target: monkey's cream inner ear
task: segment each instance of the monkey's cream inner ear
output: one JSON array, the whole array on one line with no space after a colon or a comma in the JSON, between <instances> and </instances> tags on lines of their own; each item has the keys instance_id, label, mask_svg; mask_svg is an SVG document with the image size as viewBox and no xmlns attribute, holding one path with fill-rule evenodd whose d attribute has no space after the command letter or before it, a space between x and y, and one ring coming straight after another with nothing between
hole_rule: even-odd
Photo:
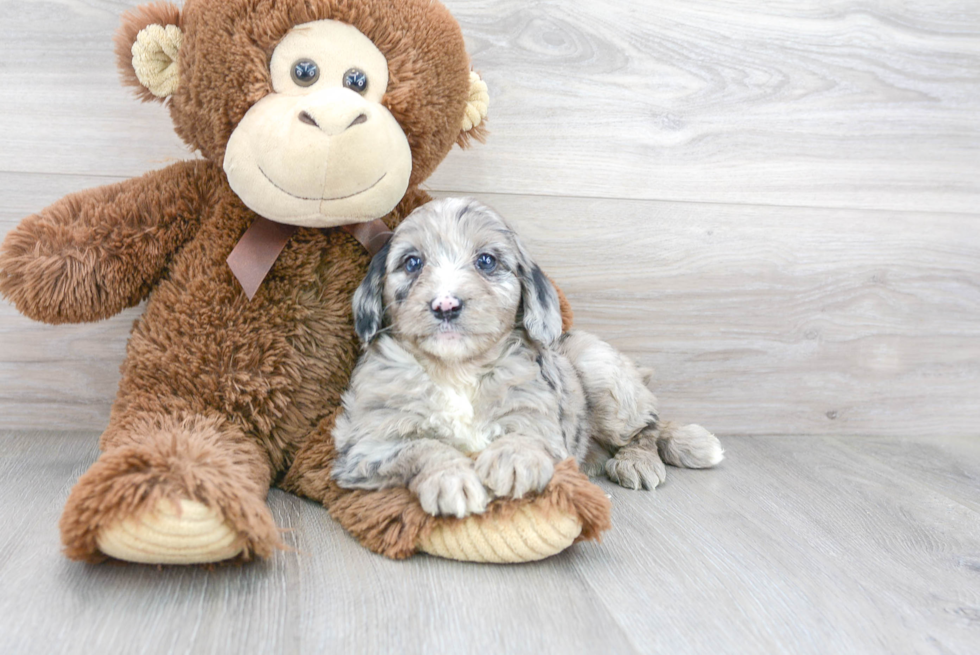
<instances>
[{"instance_id":1,"label":"monkey's cream inner ear","mask_svg":"<svg viewBox=\"0 0 980 655\"><path fill-rule=\"evenodd\" d=\"M133 56L132 63L136 75L141 84L157 97L163 98L171 96L179 87L179 52L183 38L181 29L174 25L163 25L151 24L139 32L131 50Z\"/></svg>"},{"instance_id":2,"label":"monkey's cream inner ear","mask_svg":"<svg viewBox=\"0 0 980 655\"><path fill-rule=\"evenodd\" d=\"M387 61L375 44L357 29L339 21L323 20L296 26L279 42L269 63L274 90L251 107L230 136L223 164L230 186L249 208L272 221L309 227L328 227L368 221L387 215L406 193L412 169L411 149L402 128L382 103L388 80ZM364 90L353 89L344 81L352 69L367 77ZM305 79L315 79L311 84L299 83L293 72L299 62ZM316 66L316 77L310 76L311 66Z\"/></svg>"}]
</instances>

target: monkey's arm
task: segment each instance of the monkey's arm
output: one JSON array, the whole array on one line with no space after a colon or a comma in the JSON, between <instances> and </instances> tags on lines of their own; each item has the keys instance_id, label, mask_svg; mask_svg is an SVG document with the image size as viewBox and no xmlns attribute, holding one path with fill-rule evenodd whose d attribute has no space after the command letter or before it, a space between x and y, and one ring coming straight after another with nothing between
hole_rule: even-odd
<instances>
[{"instance_id":1,"label":"monkey's arm","mask_svg":"<svg viewBox=\"0 0 980 655\"><path fill-rule=\"evenodd\" d=\"M101 320L140 302L165 273L170 257L198 230L203 209L213 188L219 183L220 170L204 161L187 161L126 181L69 195L37 214L28 217L7 234L0 249L0 294L12 301L21 312L30 318L52 324Z\"/></svg>"}]
</instances>

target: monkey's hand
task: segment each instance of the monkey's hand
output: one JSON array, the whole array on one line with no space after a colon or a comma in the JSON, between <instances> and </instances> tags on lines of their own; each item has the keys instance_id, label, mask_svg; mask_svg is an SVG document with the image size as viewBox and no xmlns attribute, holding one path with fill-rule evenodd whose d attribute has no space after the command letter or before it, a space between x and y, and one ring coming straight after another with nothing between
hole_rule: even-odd
<instances>
[{"instance_id":1,"label":"monkey's hand","mask_svg":"<svg viewBox=\"0 0 980 655\"><path fill-rule=\"evenodd\" d=\"M14 303L21 312L32 319L54 324L104 319L140 302L164 274L171 256L196 232L200 224L201 211L217 181L218 170L212 164L199 160L178 163L138 178L69 195L37 214L28 217L7 234L0 249L0 293Z\"/></svg>"}]
</instances>

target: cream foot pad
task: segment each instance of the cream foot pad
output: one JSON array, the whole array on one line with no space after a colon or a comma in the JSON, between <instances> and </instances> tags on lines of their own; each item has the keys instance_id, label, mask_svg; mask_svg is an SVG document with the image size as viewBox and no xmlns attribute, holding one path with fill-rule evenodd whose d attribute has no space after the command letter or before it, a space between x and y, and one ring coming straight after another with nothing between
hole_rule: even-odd
<instances>
[{"instance_id":1,"label":"cream foot pad","mask_svg":"<svg viewBox=\"0 0 980 655\"><path fill-rule=\"evenodd\" d=\"M510 563L540 560L558 553L570 546L582 532L582 522L573 514L553 511L545 513L527 504L505 519L494 516L472 516L463 521L437 524L418 544L419 550L433 555L456 560L484 563Z\"/></svg>"},{"instance_id":2,"label":"cream foot pad","mask_svg":"<svg viewBox=\"0 0 980 655\"><path fill-rule=\"evenodd\" d=\"M219 512L199 502L188 500L179 500L179 507L168 501L160 502L155 509L136 518L128 519L108 529L102 530L97 539L98 548L107 555L125 561L154 564L193 564L222 561L238 555L242 549L237 533L223 518Z\"/></svg>"}]
</instances>

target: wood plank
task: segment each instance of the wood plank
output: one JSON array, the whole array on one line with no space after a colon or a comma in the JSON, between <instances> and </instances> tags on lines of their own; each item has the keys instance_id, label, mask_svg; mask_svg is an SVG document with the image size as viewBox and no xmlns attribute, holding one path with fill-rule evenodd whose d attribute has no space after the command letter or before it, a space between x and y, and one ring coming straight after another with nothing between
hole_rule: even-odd
<instances>
[{"instance_id":1,"label":"wood plank","mask_svg":"<svg viewBox=\"0 0 980 655\"><path fill-rule=\"evenodd\" d=\"M928 484L910 480L922 469L920 439L890 444L904 455L898 463L863 448L864 439L786 438L732 438L724 440L727 458L716 471L669 470L667 484L653 493L631 493L604 483L614 501L613 530L598 550L583 551L576 561L596 594L644 653L973 653L979 640L980 588L976 584L980 513L947 497ZM975 476L980 468L980 443L974 434L971 453L956 465ZM947 439L929 440L941 452Z\"/></svg>"},{"instance_id":2,"label":"wood plank","mask_svg":"<svg viewBox=\"0 0 980 655\"><path fill-rule=\"evenodd\" d=\"M595 332L656 371L663 416L701 423L720 434L973 435L980 424L980 236L974 217L956 214L883 212L484 195L484 199L513 222L535 255L568 294L576 311L578 327ZM107 419L129 328L139 308L97 324L49 327L30 322L5 303L0 308L0 422L9 428L102 429ZM15 211L0 211L0 234L11 228L32 202L42 205L69 189L89 184L98 178L0 174L0 194Z\"/></svg>"},{"instance_id":3,"label":"wood plank","mask_svg":"<svg viewBox=\"0 0 980 655\"><path fill-rule=\"evenodd\" d=\"M367 553L315 504L304 500L295 534L301 569L296 580L302 637L302 652L365 652L446 653L639 652L628 636L618 627L597 597L589 592L585 574L572 568L579 550L542 562L513 566L490 566L453 562L423 555L398 563Z\"/></svg>"},{"instance_id":4,"label":"wood plank","mask_svg":"<svg viewBox=\"0 0 980 655\"><path fill-rule=\"evenodd\" d=\"M486 75L491 94L491 139L477 157L455 154L432 178L435 188L514 193L660 199L708 202L961 211L977 211L980 164L980 128L974 118L980 108L980 13L970 0L919 5L895 2L740 2L672 0L651 4L624 2L527 2L511 1L452 4L471 41L476 65Z\"/></svg>"},{"instance_id":5,"label":"wood plank","mask_svg":"<svg viewBox=\"0 0 980 655\"><path fill-rule=\"evenodd\" d=\"M568 3L557 0L448 0L448 5L463 25L475 66L486 76L492 96L489 143L465 153L455 151L430 181L433 189L482 192L933 211L977 212L980 200L980 14L973 0L921 3L834 1L728 3L717 0L665 0L652 6L625 1ZM0 111L5 127L0 137L0 170L130 176L189 155L172 130L165 108L134 102L117 82L110 40L121 11L139 0L46 0L28 3L1 0Z\"/></svg>"},{"instance_id":6,"label":"wood plank","mask_svg":"<svg viewBox=\"0 0 980 655\"><path fill-rule=\"evenodd\" d=\"M971 653L975 651L980 599L976 580L980 511L949 496L949 480L980 479L980 439L912 438L902 440L774 437L725 439L727 459L717 470L669 470L667 483L656 492L631 492L603 482L614 501L614 526L601 545L582 544L544 563L510 566L469 565L421 556L402 562L387 561L362 549L316 504L273 490L269 502L292 550L277 553L271 562L214 569L74 564L60 557L56 522L71 485L95 458L97 433L0 432L0 653L376 652L641 653Z\"/></svg>"},{"instance_id":7,"label":"wood plank","mask_svg":"<svg viewBox=\"0 0 980 655\"><path fill-rule=\"evenodd\" d=\"M96 456L96 434L20 433L1 432L0 441L0 571L0 653L142 652L147 653L248 652L289 653L330 652L386 652L413 653L498 651L518 653L565 652L635 652L596 597L582 593L588 587L566 556L527 566L478 566L425 557L397 563L369 553L346 535L321 506L278 491L270 495L271 506L293 549L276 555L271 562L212 569L123 565L91 566L68 562L59 555L57 519L71 483Z\"/></svg>"},{"instance_id":8,"label":"wood plank","mask_svg":"<svg viewBox=\"0 0 980 655\"><path fill-rule=\"evenodd\" d=\"M0 62L0 112L5 126L0 139L0 170L129 177L160 167L172 160L191 158L190 151L175 134L167 111L161 104L142 104L119 82L112 40L123 11L144 3L137 0L39 0L26 3L16 0L0 0Z\"/></svg>"},{"instance_id":9,"label":"wood plank","mask_svg":"<svg viewBox=\"0 0 980 655\"><path fill-rule=\"evenodd\" d=\"M901 475L929 488L976 512L980 512L980 468L976 464L980 459L980 439L975 434L961 437L943 434L940 428L933 437L924 439L890 437L864 438L857 440L838 439L838 444L846 451L887 463L889 467L899 470ZM980 571L980 550L975 555L964 559L964 563L972 563L974 570Z\"/></svg>"}]
</instances>

